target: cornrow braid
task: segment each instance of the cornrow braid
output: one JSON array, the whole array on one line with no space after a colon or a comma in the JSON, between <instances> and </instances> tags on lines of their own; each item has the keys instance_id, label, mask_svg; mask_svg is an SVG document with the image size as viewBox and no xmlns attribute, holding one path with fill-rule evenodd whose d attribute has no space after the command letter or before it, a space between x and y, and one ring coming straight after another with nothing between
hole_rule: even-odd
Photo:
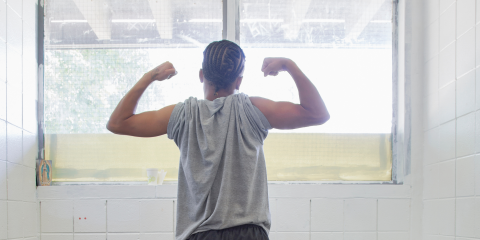
<instances>
[{"instance_id":1,"label":"cornrow braid","mask_svg":"<svg viewBox=\"0 0 480 240\"><path fill-rule=\"evenodd\" d=\"M235 43L227 40L223 40L221 41L216 41L209 44L203 52L204 56L202 65L204 77L215 86L215 95L219 90L228 88L236 79L240 75L244 68L244 64L245 56L242 49Z\"/></svg>"}]
</instances>

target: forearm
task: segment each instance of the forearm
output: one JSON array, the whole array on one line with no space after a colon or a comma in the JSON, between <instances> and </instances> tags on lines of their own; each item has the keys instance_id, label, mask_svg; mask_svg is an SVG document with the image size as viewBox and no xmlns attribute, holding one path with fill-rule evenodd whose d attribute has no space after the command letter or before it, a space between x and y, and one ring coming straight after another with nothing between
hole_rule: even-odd
<instances>
[{"instance_id":1,"label":"forearm","mask_svg":"<svg viewBox=\"0 0 480 240\"><path fill-rule=\"evenodd\" d=\"M315 86L299 68L294 62L290 60L286 64L285 68L294 80L298 90L299 94L300 104L302 107L313 115L322 118L329 118L329 114L323 101L318 91Z\"/></svg>"},{"instance_id":2,"label":"forearm","mask_svg":"<svg viewBox=\"0 0 480 240\"><path fill-rule=\"evenodd\" d=\"M146 89L152 82L149 72L148 74L143 75L141 79L136 83L122 99L117 106L113 112L110 118L108 123L107 128L109 128L113 126L117 126L121 124L121 122L129 118L135 114L135 110L139 100L142 95Z\"/></svg>"}]
</instances>

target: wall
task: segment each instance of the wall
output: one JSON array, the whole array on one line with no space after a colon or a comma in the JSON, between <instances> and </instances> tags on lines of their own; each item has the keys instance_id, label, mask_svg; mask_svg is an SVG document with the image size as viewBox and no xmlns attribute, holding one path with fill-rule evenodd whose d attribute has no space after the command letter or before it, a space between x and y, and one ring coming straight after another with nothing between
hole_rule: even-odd
<instances>
[{"instance_id":1,"label":"wall","mask_svg":"<svg viewBox=\"0 0 480 240\"><path fill-rule=\"evenodd\" d=\"M407 185L365 185L305 184L269 184L269 191L272 225L270 236L272 240L292 239L301 240L339 239L352 240L399 240L408 239L410 226L411 187ZM93 186L81 185L38 187L38 197L41 202L41 240L95 239L124 240L174 239L177 184L170 185L154 186L140 185L136 186Z\"/></svg>"},{"instance_id":2,"label":"wall","mask_svg":"<svg viewBox=\"0 0 480 240\"><path fill-rule=\"evenodd\" d=\"M35 162L37 150L36 139L36 98L37 94L36 27L36 1L32 0L0 0L0 239L37 239L38 229L35 172Z\"/></svg>"},{"instance_id":3,"label":"wall","mask_svg":"<svg viewBox=\"0 0 480 240\"><path fill-rule=\"evenodd\" d=\"M424 129L424 165L423 220L425 240L436 239L480 239L480 110L480 67L480 32L480 1L470 0L448 0L440 1L426 0L425 5L424 34L425 32L424 51L425 84L423 93L425 102Z\"/></svg>"}]
</instances>

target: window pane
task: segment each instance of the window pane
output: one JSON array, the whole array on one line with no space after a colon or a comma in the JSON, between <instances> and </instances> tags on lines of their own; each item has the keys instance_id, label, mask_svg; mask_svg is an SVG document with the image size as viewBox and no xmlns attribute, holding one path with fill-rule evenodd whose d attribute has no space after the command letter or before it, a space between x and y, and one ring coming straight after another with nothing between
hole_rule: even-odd
<instances>
[{"instance_id":1,"label":"window pane","mask_svg":"<svg viewBox=\"0 0 480 240\"><path fill-rule=\"evenodd\" d=\"M153 83L141 98L137 112L155 110L182 101L190 96L203 97L201 85L198 79L198 71L201 67L202 53L207 44L222 37L222 2L209 0L196 1L186 0L167 1L143 0L100 1L80 0L52 0L47 2L45 13L45 141L46 158L54 161L53 181L146 181L145 169L154 167L164 169L168 172L165 180L177 180L179 152L175 144L164 137L147 139L115 135L110 133L105 127L110 115L120 100L142 75L154 67L168 60L174 64L179 74L173 80Z\"/></svg>"},{"instance_id":2,"label":"window pane","mask_svg":"<svg viewBox=\"0 0 480 240\"><path fill-rule=\"evenodd\" d=\"M264 78L260 68L265 57L285 57L293 59L315 85L323 98L332 118L324 125L287 131L272 130L265 143L265 149L269 180L391 180L392 155L391 150L392 104L392 1L378 0L318 0L282 0L278 1L260 0L242 0L240 25L241 43L247 58L242 90L250 95L257 95L279 101L291 101L299 103L298 92L292 79L286 72L275 77Z\"/></svg>"}]
</instances>

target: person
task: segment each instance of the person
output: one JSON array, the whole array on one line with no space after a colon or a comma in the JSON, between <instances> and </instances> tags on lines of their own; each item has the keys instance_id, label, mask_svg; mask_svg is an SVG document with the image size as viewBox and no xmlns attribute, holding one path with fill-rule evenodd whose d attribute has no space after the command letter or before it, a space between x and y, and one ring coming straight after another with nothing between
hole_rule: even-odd
<instances>
[{"instance_id":1,"label":"person","mask_svg":"<svg viewBox=\"0 0 480 240\"><path fill-rule=\"evenodd\" d=\"M112 133L142 137L153 137L165 134L176 143L180 151L177 201L176 240L257 239L267 239L271 223L268 200L267 174L263 148L263 143L270 128L291 129L323 124L330 118L329 114L319 93L313 84L292 60L285 58L265 58L261 70L265 76L276 76L282 71L288 72L294 80L299 92L300 104L288 102L277 102L259 97L250 97L243 93L237 93L243 80L245 57L242 49L236 44L227 40L211 42L205 49L202 67L199 72L200 81L203 85L205 99L201 100L191 97L183 102L165 107L157 111L152 111L135 114L135 109L142 94L153 81L164 81L178 74L171 62L165 62L145 74L121 100L108 121L107 127Z\"/></svg>"}]
</instances>

